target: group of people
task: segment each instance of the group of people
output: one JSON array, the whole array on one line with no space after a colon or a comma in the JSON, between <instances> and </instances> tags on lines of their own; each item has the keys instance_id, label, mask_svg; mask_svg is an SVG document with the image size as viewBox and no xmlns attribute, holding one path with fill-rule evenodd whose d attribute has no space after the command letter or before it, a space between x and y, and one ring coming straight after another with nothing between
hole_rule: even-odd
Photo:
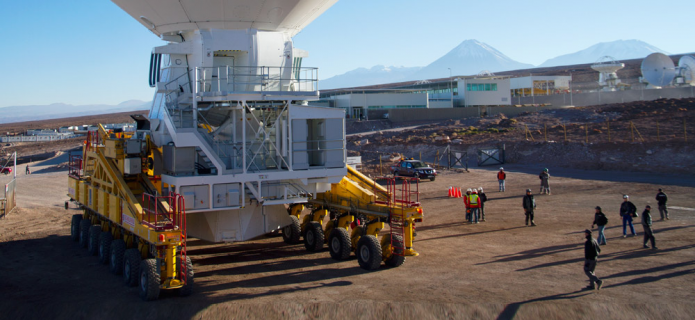
<instances>
[{"instance_id":1,"label":"group of people","mask_svg":"<svg viewBox=\"0 0 695 320\"><path fill-rule=\"evenodd\" d=\"M608 218L602 211L601 206L596 206L595 209L594 219L591 228L585 230L584 235L586 240L585 245L585 258L584 271L589 279L590 283L586 289L600 289L605 282L596 276L595 271L599 255L601 251L600 246L607 244L605 233L605 228L608 223ZM637 208L629 199L629 195L623 195L623 202L620 207L619 211L623 226L623 238L627 237L627 229L629 226L632 236L636 235L632 219L640 217L637 212ZM644 231L643 248L648 249L657 250L656 241L652 227L651 205L646 205L641 216L641 221ZM522 203L526 218L526 226L536 226L534 218L534 212L536 208L536 203L533 195L531 189L526 189L526 194L523 198ZM661 220L670 220L667 206L668 196L664 193L662 189L658 189L658 192L655 198L657 202ZM544 168L539 175L540 183L540 194L550 194L549 180L550 176L548 168ZM499 192L505 192L505 182L507 176L502 166L496 176L499 183ZM598 235L597 240L593 238L592 230L594 226L598 226ZM469 207L468 203L470 200L463 199L466 203L467 213Z\"/></svg>"},{"instance_id":2,"label":"group of people","mask_svg":"<svg viewBox=\"0 0 695 320\"><path fill-rule=\"evenodd\" d=\"M607 244L604 231L609 219L602 211L601 207L597 206L595 210L594 220L590 229L585 229L585 261L584 268L585 274L589 277L590 285L585 289L600 289L603 284L603 280L599 279L595 274L595 270L598 256L600 253L600 246ZM623 195L623 203L621 204L619 212L623 223L623 238L627 237L627 227L629 226L632 236L636 235L632 220L638 217L637 208L629 199L629 195ZM655 237L652 228L651 205L646 205L641 215L641 222L644 231L643 248L648 249L657 250ZM655 199L656 199L661 217L661 220L669 220L667 205L668 197L660 188ZM598 239L593 239L592 230L595 225L598 226Z\"/></svg>"},{"instance_id":3,"label":"group of people","mask_svg":"<svg viewBox=\"0 0 695 320\"><path fill-rule=\"evenodd\" d=\"M485 217L484 204L487 200L487 197L482 187L476 189L467 189L466 193L463 197L463 199L466 211L466 218L467 222L471 224L475 223L476 225L480 221L484 222L486 221Z\"/></svg>"}]
</instances>

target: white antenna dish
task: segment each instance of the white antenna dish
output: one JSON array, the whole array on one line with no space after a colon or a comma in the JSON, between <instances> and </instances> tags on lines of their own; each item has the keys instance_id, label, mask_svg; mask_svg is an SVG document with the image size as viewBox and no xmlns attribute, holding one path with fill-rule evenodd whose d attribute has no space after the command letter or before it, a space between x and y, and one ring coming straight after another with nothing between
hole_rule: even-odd
<instances>
[{"instance_id":1,"label":"white antenna dish","mask_svg":"<svg viewBox=\"0 0 695 320\"><path fill-rule=\"evenodd\" d=\"M669 85L672 82L676 75L676 71L675 66L671 58L664 54L660 53L652 53L643 60L641 68L643 79L647 81L652 87L661 87Z\"/></svg>"},{"instance_id":2,"label":"white antenna dish","mask_svg":"<svg viewBox=\"0 0 695 320\"><path fill-rule=\"evenodd\" d=\"M603 91L615 91L617 86L621 81L617 75L617 71L624 68L626 64L616 61L612 56L604 56L590 67L594 70L600 72L599 80L599 84Z\"/></svg>"},{"instance_id":3,"label":"white antenna dish","mask_svg":"<svg viewBox=\"0 0 695 320\"><path fill-rule=\"evenodd\" d=\"M684 81L684 84L688 84L695 87L695 57L688 55L684 55L679 61L678 67L679 69L679 77L682 77Z\"/></svg>"}]
</instances>

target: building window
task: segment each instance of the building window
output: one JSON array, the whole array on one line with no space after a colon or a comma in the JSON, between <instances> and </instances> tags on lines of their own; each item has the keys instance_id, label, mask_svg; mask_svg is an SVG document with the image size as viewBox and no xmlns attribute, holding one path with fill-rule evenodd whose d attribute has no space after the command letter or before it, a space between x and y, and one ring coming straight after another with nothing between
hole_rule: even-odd
<instances>
[{"instance_id":1,"label":"building window","mask_svg":"<svg viewBox=\"0 0 695 320\"><path fill-rule=\"evenodd\" d=\"M497 91L497 84L495 83L478 84L472 83L470 83L466 85L467 91Z\"/></svg>"}]
</instances>

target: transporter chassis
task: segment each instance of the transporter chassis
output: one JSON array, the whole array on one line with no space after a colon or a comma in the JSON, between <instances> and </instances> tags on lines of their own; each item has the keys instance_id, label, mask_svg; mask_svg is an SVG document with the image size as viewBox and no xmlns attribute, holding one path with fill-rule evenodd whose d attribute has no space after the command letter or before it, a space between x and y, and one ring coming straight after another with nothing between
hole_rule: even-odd
<instances>
[{"instance_id":1,"label":"transporter chassis","mask_svg":"<svg viewBox=\"0 0 695 320\"><path fill-rule=\"evenodd\" d=\"M101 264L108 264L111 273L122 276L125 284L132 287L138 285L140 297L147 301L157 299L161 290L176 289L182 297L191 294L194 281L194 270L190 259L186 254L186 222L183 197L174 193L164 196L159 195L151 177L140 171L130 171L127 164L139 168L140 163L127 163L136 159L144 162L147 153L143 151L144 142L136 140L140 147L129 148L133 153L135 148L137 153L128 155L130 160L126 161L126 137L123 133L110 135L100 124L99 131L89 134L81 155L70 155L68 180L70 201L74 202L84 213L71 216L71 238L92 255L97 255ZM68 201L65 206L68 210Z\"/></svg>"}]
</instances>

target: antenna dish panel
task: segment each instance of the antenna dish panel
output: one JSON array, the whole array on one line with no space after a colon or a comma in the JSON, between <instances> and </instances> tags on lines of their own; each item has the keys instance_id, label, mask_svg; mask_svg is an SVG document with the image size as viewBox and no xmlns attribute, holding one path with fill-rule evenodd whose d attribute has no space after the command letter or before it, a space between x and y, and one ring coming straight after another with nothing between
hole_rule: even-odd
<instances>
[{"instance_id":1,"label":"antenna dish panel","mask_svg":"<svg viewBox=\"0 0 695 320\"><path fill-rule=\"evenodd\" d=\"M274 1L244 0L110 0L158 36L165 34L175 34L179 32L207 29L234 29L238 30L251 29L285 32L292 36L296 34L339 0L296 0Z\"/></svg>"},{"instance_id":2,"label":"antenna dish panel","mask_svg":"<svg viewBox=\"0 0 695 320\"><path fill-rule=\"evenodd\" d=\"M654 86L660 87L668 85L672 82L676 75L676 71L675 66L671 58L664 54L660 53L652 53L643 60L641 67L642 75L644 79Z\"/></svg>"},{"instance_id":3,"label":"antenna dish panel","mask_svg":"<svg viewBox=\"0 0 695 320\"><path fill-rule=\"evenodd\" d=\"M685 79L686 84L695 85L695 57L690 55L682 56L679 62L679 69L681 70L681 74Z\"/></svg>"}]
</instances>

